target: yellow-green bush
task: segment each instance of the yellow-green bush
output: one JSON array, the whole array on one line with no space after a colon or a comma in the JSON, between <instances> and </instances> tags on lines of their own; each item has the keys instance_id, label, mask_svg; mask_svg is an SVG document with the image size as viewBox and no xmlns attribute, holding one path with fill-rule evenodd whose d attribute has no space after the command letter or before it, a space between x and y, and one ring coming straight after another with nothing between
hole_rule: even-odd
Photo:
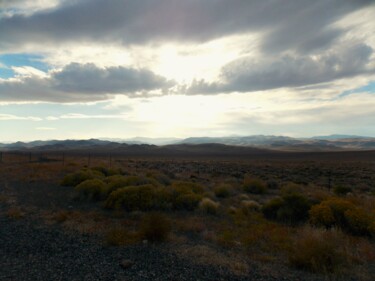
<instances>
[{"instance_id":1,"label":"yellow-green bush","mask_svg":"<svg viewBox=\"0 0 375 281\"><path fill-rule=\"evenodd\" d=\"M95 171L88 169L83 169L83 170L73 173L66 175L63 179L61 183L62 186L75 186L86 180L90 179L94 179L103 178L104 176L101 172Z\"/></svg>"},{"instance_id":2,"label":"yellow-green bush","mask_svg":"<svg viewBox=\"0 0 375 281\"><path fill-rule=\"evenodd\" d=\"M75 187L75 189L78 193L80 199L96 200L100 200L105 199L108 193L108 187L106 183L99 179L89 179L82 182Z\"/></svg>"},{"instance_id":3,"label":"yellow-green bush","mask_svg":"<svg viewBox=\"0 0 375 281\"><path fill-rule=\"evenodd\" d=\"M199 209L205 213L214 215L217 214L220 204L208 198L203 198L201 202L199 204Z\"/></svg>"},{"instance_id":4,"label":"yellow-green bush","mask_svg":"<svg viewBox=\"0 0 375 281\"><path fill-rule=\"evenodd\" d=\"M154 179L142 176L137 176L133 175L129 176L116 175L108 177L107 176L106 180L108 183L109 189L110 191L114 191L117 189L128 186L138 186L143 185L150 184L154 186L160 186L160 184Z\"/></svg>"},{"instance_id":5,"label":"yellow-green bush","mask_svg":"<svg viewBox=\"0 0 375 281\"><path fill-rule=\"evenodd\" d=\"M171 183L171 182L170 178L166 175L160 172L150 172L145 175L149 178L155 179L158 183L159 183L163 185L170 185Z\"/></svg>"},{"instance_id":6,"label":"yellow-green bush","mask_svg":"<svg viewBox=\"0 0 375 281\"><path fill-rule=\"evenodd\" d=\"M149 184L148 185L132 186L123 187L111 192L106 201L104 205L108 208L114 208L116 209L123 208L128 211L132 211L139 210L145 211L153 209L155 206L155 193L156 195L155 187Z\"/></svg>"},{"instance_id":7,"label":"yellow-green bush","mask_svg":"<svg viewBox=\"0 0 375 281\"><path fill-rule=\"evenodd\" d=\"M101 173L105 176L107 177L110 176L117 175L121 174L121 170L119 169L108 168L101 166L96 166L91 169L97 171Z\"/></svg>"},{"instance_id":8,"label":"yellow-green bush","mask_svg":"<svg viewBox=\"0 0 375 281\"><path fill-rule=\"evenodd\" d=\"M173 190L174 191L181 194L194 193L198 194L202 194L204 191L204 187L201 185L196 183L183 181L175 181L177 182L173 182L171 186Z\"/></svg>"},{"instance_id":9,"label":"yellow-green bush","mask_svg":"<svg viewBox=\"0 0 375 281\"><path fill-rule=\"evenodd\" d=\"M372 223L375 218L372 214L361 207L355 205L351 202L345 199L339 198L331 198L323 201L318 205L313 206L309 212L311 224L318 226L322 226L327 228L335 226L338 227L347 232L356 235L372 235Z\"/></svg>"},{"instance_id":10,"label":"yellow-green bush","mask_svg":"<svg viewBox=\"0 0 375 281\"><path fill-rule=\"evenodd\" d=\"M357 235L371 235L373 230L372 229L372 225L375 218L373 217L361 207L356 207L354 208L348 209L344 214L346 220L347 226L347 230L351 233Z\"/></svg>"},{"instance_id":11,"label":"yellow-green bush","mask_svg":"<svg viewBox=\"0 0 375 281\"><path fill-rule=\"evenodd\" d=\"M202 194L204 191L204 187L198 184L190 182L174 182L168 189L169 194L172 205L174 209L181 210L185 210L192 211L197 207L203 196Z\"/></svg>"},{"instance_id":12,"label":"yellow-green bush","mask_svg":"<svg viewBox=\"0 0 375 281\"><path fill-rule=\"evenodd\" d=\"M310 223L316 226L322 226L327 228L333 226L335 223L335 219L332 211L329 205L327 204L317 204L319 205L315 205L310 209L309 213L310 219Z\"/></svg>"},{"instance_id":13,"label":"yellow-green bush","mask_svg":"<svg viewBox=\"0 0 375 281\"><path fill-rule=\"evenodd\" d=\"M221 184L217 186L214 189L215 196L219 198L226 198L230 196L231 194L231 186L227 184Z\"/></svg>"},{"instance_id":14,"label":"yellow-green bush","mask_svg":"<svg viewBox=\"0 0 375 281\"><path fill-rule=\"evenodd\" d=\"M281 191L282 196L284 196L290 194L301 194L303 191L302 186L298 184L292 182L288 182L287 184L282 186Z\"/></svg>"},{"instance_id":15,"label":"yellow-green bush","mask_svg":"<svg viewBox=\"0 0 375 281\"><path fill-rule=\"evenodd\" d=\"M267 189L267 185L266 184L263 180L255 178L252 178L248 176L244 177L243 186L244 191L249 192L247 193L262 194L266 193Z\"/></svg>"},{"instance_id":16,"label":"yellow-green bush","mask_svg":"<svg viewBox=\"0 0 375 281\"><path fill-rule=\"evenodd\" d=\"M253 200L244 200L242 201L241 202L241 210L246 214L248 214L250 212L259 211L261 209L261 205L257 202Z\"/></svg>"}]
</instances>

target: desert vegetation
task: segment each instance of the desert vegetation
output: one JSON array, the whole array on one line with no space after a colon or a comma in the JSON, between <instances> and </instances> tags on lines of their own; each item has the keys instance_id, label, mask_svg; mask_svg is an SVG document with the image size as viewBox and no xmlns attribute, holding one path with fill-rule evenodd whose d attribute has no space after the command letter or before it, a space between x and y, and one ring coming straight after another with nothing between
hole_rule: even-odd
<instances>
[{"instance_id":1,"label":"desert vegetation","mask_svg":"<svg viewBox=\"0 0 375 281\"><path fill-rule=\"evenodd\" d=\"M358 162L343 163L338 166L334 163L296 162L254 162L201 160L197 161L184 160L130 159L116 162L116 166L110 168L99 160L90 167L78 161L68 163L62 167L60 163L34 163L19 165L2 165L2 182L15 186L28 186L28 190L21 188L20 204L10 204L5 213L9 219L21 221L28 216L27 207L40 204L31 200L42 194L54 202L54 209L47 206L38 214L48 224L57 224L65 230L97 236L107 247L126 247L139 244L171 245L177 252L192 253L187 247L210 247L210 251L224 252L228 255L240 255L240 259L266 264L271 268L285 268L291 272L300 271L323 278L339 279L349 277L358 280L370 280L375 266L375 167ZM245 265L238 266L226 261L226 265L240 275L246 275ZM7 204L10 195L3 189L0 203ZM44 186L40 195L31 192L38 192L39 186ZM16 182L7 181L9 177L18 178Z\"/></svg>"}]
</instances>

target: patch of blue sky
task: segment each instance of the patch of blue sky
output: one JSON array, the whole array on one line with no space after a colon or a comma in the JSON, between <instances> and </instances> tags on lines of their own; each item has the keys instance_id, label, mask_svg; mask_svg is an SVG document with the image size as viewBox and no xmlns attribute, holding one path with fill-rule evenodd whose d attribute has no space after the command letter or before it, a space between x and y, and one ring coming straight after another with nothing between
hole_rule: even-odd
<instances>
[{"instance_id":1,"label":"patch of blue sky","mask_svg":"<svg viewBox=\"0 0 375 281\"><path fill-rule=\"evenodd\" d=\"M9 78L14 77L15 73L13 70L5 66L6 67L2 67L0 64L0 78L6 79Z\"/></svg>"},{"instance_id":2,"label":"patch of blue sky","mask_svg":"<svg viewBox=\"0 0 375 281\"><path fill-rule=\"evenodd\" d=\"M6 54L0 55L0 65L3 65L0 68L0 78L8 78L13 77L15 73L11 68L12 67L30 66L39 70L46 72L50 69L50 66L43 61L44 57L40 55L24 53L18 54Z\"/></svg>"},{"instance_id":3,"label":"patch of blue sky","mask_svg":"<svg viewBox=\"0 0 375 281\"><path fill-rule=\"evenodd\" d=\"M360 93L364 92L375 93L375 81L371 81L371 82L364 86L362 86L358 88L350 90L344 91L344 92L340 94L339 98L340 98L356 93Z\"/></svg>"}]
</instances>

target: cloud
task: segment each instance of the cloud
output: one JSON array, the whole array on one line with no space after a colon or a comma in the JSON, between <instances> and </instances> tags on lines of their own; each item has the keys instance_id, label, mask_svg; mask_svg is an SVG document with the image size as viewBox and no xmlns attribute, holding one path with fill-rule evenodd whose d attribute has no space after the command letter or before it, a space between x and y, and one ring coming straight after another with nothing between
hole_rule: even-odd
<instances>
[{"instance_id":1,"label":"cloud","mask_svg":"<svg viewBox=\"0 0 375 281\"><path fill-rule=\"evenodd\" d=\"M54 117L55 119L53 120L62 119L124 119L128 116L123 114L112 115L108 114L104 115L105 114L99 115L90 115L78 113L67 113L69 114L65 114L58 117ZM48 119L51 120L53 119Z\"/></svg>"},{"instance_id":2,"label":"cloud","mask_svg":"<svg viewBox=\"0 0 375 281\"><path fill-rule=\"evenodd\" d=\"M0 121L4 121L19 120L39 121L43 120L42 119L38 117L30 116L18 116L10 114L0 114Z\"/></svg>"},{"instance_id":3,"label":"cloud","mask_svg":"<svg viewBox=\"0 0 375 281\"><path fill-rule=\"evenodd\" d=\"M56 128L50 127L37 127L34 129L41 131L49 131L56 130Z\"/></svg>"},{"instance_id":4,"label":"cloud","mask_svg":"<svg viewBox=\"0 0 375 281\"><path fill-rule=\"evenodd\" d=\"M117 67L99 68L92 63L82 64L73 63L68 65L61 71L52 74L52 78L56 88L62 91L70 92L99 93L117 93L126 92L147 91L172 86L173 82L168 81L163 77L159 76L148 70L144 69L137 69L127 68L119 66Z\"/></svg>"},{"instance_id":5,"label":"cloud","mask_svg":"<svg viewBox=\"0 0 375 281\"><path fill-rule=\"evenodd\" d=\"M26 76L36 76L45 77L46 75L46 73L35 68L30 66L24 66L20 67L12 66L11 68L17 75Z\"/></svg>"},{"instance_id":6,"label":"cloud","mask_svg":"<svg viewBox=\"0 0 375 281\"><path fill-rule=\"evenodd\" d=\"M191 86L187 90L187 94L210 94L226 92L247 92L264 90L287 87L297 87L328 82L348 77L353 77L357 75L375 74L375 69L371 64L371 56L373 52L372 48L364 44L359 44L342 49L326 52L320 55L310 56L284 55L274 60L267 58L258 61L252 58L247 57L239 59L223 67L221 75L221 82L207 83L203 80L193 82Z\"/></svg>"},{"instance_id":7,"label":"cloud","mask_svg":"<svg viewBox=\"0 0 375 281\"><path fill-rule=\"evenodd\" d=\"M323 47L339 36L345 30L329 27L332 23L349 13L372 4L372 0L317 0L312 2L308 0L296 0L282 1L266 0L260 1L238 0L215 0L207 1L191 0L187 1L175 0L145 0L141 1L125 0L89 0L80 1L63 1L56 7L36 12L28 16L17 14L0 19L0 47L7 48L22 46L25 42L39 45L53 43L85 41L106 42L116 42L127 45L161 41L179 41L202 42L233 34L252 32L263 32L262 49L275 52L285 50L291 47L296 48L301 51Z\"/></svg>"},{"instance_id":8,"label":"cloud","mask_svg":"<svg viewBox=\"0 0 375 281\"><path fill-rule=\"evenodd\" d=\"M134 96L140 93L146 96L148 91L160 90L166 92L169 87L173 86L173 82L167 80L163 77L159 76L148 70L144 69L139 69L127 68L120 66L116 67L100 68L92 64L82 64L72 63L60 70L51 72L48 77L41 77L30 72L28 76L0 81L0 100L5 101L41 101L64 102L73 102L96 101L110 99L112 94L124 94L130 96Z\"/></svg>"}]
</instances>

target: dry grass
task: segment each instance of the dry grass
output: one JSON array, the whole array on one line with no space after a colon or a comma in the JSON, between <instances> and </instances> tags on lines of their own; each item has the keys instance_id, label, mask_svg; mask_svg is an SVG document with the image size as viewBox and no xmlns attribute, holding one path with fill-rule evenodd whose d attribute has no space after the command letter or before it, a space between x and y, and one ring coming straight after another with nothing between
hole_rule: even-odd
<instances>
[{"instance_id":1,"label":"dry grass","mask_svg":"<svg viewBox=\"0 0 375 281\"><path fill-rule=\"evenodd\" d=\"M108 245L115 246L122 246L134 244L139 242L141 237L140 237L139 233L135 232L136 231L131 231L120 225L117 225L112 227L107 231L105 235L104 240Z\"/></svg>"},{"instance_id":2,"label":"dry grass","mask_svg":"<svg viewBox=\"0 0 375 281\"><path fill-rule=\"evenodd\" d=\"M141 226L140 233L143 238L151 242L161 242L166 241L169 237L171 230L171 224L170 220L166 215L159 213L150 213L145 216L141 222Z\"/></svg>"},{"instance_id":3,"label":"dry grass","mask_svg":"<svg viewBox=\"0 0 375 281\"><path fill-rule=\"evenodd\" d=\"M337 275L342 274L344 270L351 266L352 261L353 261L348 248L349 246L347 238L343 233L336 229L326 230L307 227L297 233L291 250L289 256L289 261L292 266L302 269L317 273L329 274L333 274Z\"/></svg>"},{"instance_id":4,"label":"dry grass","mask_svg":"<svg viewBox=\"0 0 375 281\"><path fill-rule=\"evenodd\" d=\"M11 207L6 211L6 215L8 218L15 219L19 219L23 218L25 214L24 213L21 209L22 208L16 207Z\"/></svg>"},{"instance_id":5,"label":"dry grass","mask_svg":"<svg viewBox=\"0 0 375 281\"><path fill-rule=\"evenodd\" d=\"M198 234L203 232L206 228L206 223L203 217L190 216L192 217L187 217L182 219L178 218L174 221L174 225L176 226L177 230L186 233L193 233Z\"/></svg>"}]
</instances>

